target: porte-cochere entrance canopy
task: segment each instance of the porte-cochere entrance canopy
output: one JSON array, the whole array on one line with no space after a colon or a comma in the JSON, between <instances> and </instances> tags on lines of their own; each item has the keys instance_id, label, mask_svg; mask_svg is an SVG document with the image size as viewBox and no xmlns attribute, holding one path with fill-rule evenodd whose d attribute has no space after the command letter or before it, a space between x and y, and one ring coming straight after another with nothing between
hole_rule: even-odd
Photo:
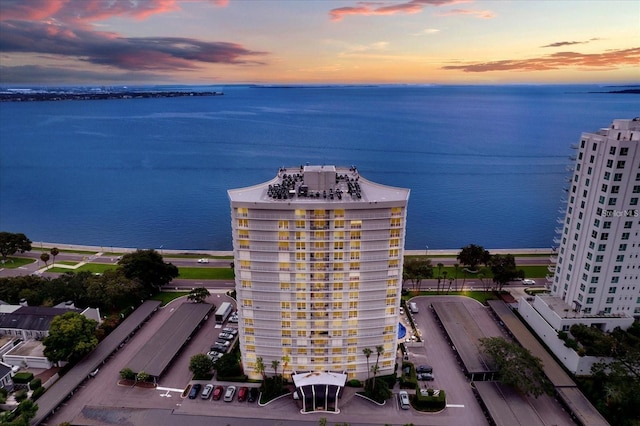
<instances>
[{"instance_id":1,"label":"porte-cochere entrance canopy","mask_svg":"<svg viewBox=\"0 0 640 426\"><path fill-rule=\"evenodd\" d=\"M347 379L347 374L331 372L307 372L291 374L296 390L296 394L301 402L302 406L301 412L305 413L317 411L333 412L339 413L338 400L340 398Z\"/></svg>"}]
</instances>

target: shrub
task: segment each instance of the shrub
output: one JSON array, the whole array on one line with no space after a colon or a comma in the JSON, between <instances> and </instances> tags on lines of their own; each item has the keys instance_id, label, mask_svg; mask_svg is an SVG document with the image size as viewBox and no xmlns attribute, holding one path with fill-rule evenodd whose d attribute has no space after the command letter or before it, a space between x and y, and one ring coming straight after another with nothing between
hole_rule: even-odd
<instances>
[{"instance_id":1,"label":"shrub","mask_svg":"<svg viewBox=\"0 0 640 426\"><path fill-rule=\"evenodd\" d=\"M19 372L14 375L13 380L14 383L25 384L29 383L34 377L33 373L29 372Z\"/></svg>"},{"instance_id":2,"label":"shrub","mask_svg":"<svg viewBox=\"0 0 640 426\"><path fill-rule=\"evenodd\" d=\"M135 372L131 369L127 367L122 369L119 374L120 374L121 379L126 380L133 380L137 377L136 376Z\"/></svg>"},{"instance_id":3,"label":"shrub","mask_svg":"<svg viewBox=\"0 0 640 426\"><path fill-rule=\"evenodd\" d=\"M44 387L40 387L33 391L31 398L34 402L35 401L44 393L46 389Z\"/></svg>"},{"instance_id":4,"label":"shrub","mask_svg":"<svg viewBox=\"0 0 640 426\"><path fill-rule=\"evenodd\" d=\"M25 389L21 389L14 394L14 397L17 402L21 402L28 398L27 390Z\"/></svg>"},{"instance_id":5,"label":"shrub","mask_svg":"<svg viewBox=\"0 0 640 426\"><path fill-rule=\"evenodd\" d=\"M29 385L30 389L34 391L38 389L42 386L42 383L40 378L35 378L29 382Z\"/></svg>"},{"instance_id":6,"label":"shrub","mask_svg":"<svg viewBox=\"0 0 640 426\"><path fill-rule=\"evenodd\" d=\"M346 384L347 386L352 387L362 387L362 383L360 380L356 379L350 379Z\"/></svg>"},{"instance_id":7,"label":"shrub","mask_svg":"<svg viewBox=\"0 0 640 426\"><path fill-rule=\"evenodd\" d=\"M418 409L426 411L438 411L444 409L446 405L446 395L444 390L440 390L436 397L435 392L432 388L427 390L427 395L423 395L417 387L416 394L414 398L414 406Z\"/></svg>"}]
</instances>

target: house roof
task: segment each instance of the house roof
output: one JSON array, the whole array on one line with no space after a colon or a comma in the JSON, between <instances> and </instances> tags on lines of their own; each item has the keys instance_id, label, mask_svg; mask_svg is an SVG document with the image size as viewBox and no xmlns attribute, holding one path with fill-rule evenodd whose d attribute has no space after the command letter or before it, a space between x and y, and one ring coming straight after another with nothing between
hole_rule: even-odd
<instances>
[{"instance_id":1,"label":"house roof","mask_svg":"<svg viewBox=\"0 0 640 426\"><path fill-rule=\"evenodd\" d=\"M10 366L2 362L0 362L0 378L4 378L6 376L11 373L12 370Z\"/></svg>"},{"instance_id":2,"label":"house roof","mask_svg":"<svg viewBox=\"0 0 640 426\"><path fill-rule=\"evenodd\" d=\"M45 331L49 330L51 322L55 316L61 315L67 312L80 312L76 309L64 309L47 307L31 306L23 306L13 312L8 313L0 312L0 328L10 329L31 330Z\"/></svg>"}]
</instances>

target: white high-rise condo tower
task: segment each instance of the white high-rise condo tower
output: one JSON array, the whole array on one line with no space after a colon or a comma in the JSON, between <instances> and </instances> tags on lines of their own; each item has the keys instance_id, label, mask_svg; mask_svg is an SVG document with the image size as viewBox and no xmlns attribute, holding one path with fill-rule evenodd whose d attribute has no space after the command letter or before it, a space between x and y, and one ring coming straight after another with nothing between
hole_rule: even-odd
<instances>
[{"instance_id":1,"label":"white high-rise condo tower","mask_svg":"<svg viewBox=\"0 0 640 426\"><path fill-rule=\"evenodd\" d=\"M279 361L279 371L288 376L295 371L327 371L346 372L349 378L366 379L368 364L372 365L377 357L376 348L381 347L378 375L391 374L395 368L406 217L409 190L376 184L361 177L355 167L308 166L281 168L273 180L255 186L230 190L232 232L242 360L246 374L257 379L256 360L261 358L269 375L273 361ZM374 353L369 363L363 353L366 347Z\"/></svg>"},{"instance_id":2,"label":"white high-rise condo tower","mask_svg":"<svg viewBox=\"0 0 640 426\"><path fill-rule=\"evenodd\" d=\"M583 133L577 149L575 166L567 197L567 208L561 234L555 274L551 286L552 294L559 297L570 306L571 311L588 316L599 315L640 316L640 203L640 118L614 120L610 126L595 133Z\"/></svg>"}]
</instances>

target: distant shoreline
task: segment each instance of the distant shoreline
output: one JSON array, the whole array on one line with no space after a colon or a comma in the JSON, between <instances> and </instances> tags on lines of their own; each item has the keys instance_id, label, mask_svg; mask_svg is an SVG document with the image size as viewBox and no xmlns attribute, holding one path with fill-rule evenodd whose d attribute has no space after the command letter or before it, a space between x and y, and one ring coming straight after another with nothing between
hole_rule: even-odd
<instances>
[{"instance_id":1,"label":"distant shoreline","mask_svg":"<svg viewBox=\"0 0 640 426\"><path fill-rule=\"evenodd\" d=\"M16 91L8 93L0 93L0 102L34 102L43 101L92 100L127 99L160 98L201 96L220 96L225 94L222 92L176 91L111 91L89 92L62 92L58 91L54 92L44 92Z\"/></svg>"}]
</instances>

